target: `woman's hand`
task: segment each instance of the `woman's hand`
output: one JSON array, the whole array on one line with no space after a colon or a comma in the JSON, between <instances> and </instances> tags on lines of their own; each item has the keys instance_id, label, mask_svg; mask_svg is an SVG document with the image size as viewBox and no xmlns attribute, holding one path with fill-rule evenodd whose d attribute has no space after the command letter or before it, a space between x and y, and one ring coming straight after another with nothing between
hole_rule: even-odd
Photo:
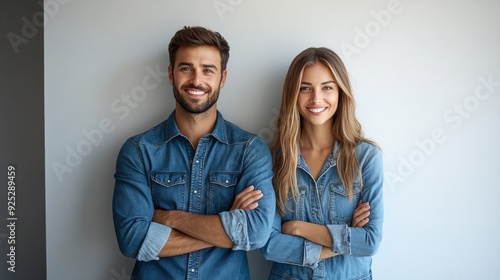
<instances>
[{"instance_id":1,"label":"woman's hand","mask_svg":"<svg viewBox=\"0 0 500 280\"><path fill-rule=\"evenodd\" d=\"M366 225L369 221L370 210L370 206L368 202L362 202L362 200L360 200L355 210L354 211L351 226L354 227L362 227Z\"/></svg>"}]
</instances>

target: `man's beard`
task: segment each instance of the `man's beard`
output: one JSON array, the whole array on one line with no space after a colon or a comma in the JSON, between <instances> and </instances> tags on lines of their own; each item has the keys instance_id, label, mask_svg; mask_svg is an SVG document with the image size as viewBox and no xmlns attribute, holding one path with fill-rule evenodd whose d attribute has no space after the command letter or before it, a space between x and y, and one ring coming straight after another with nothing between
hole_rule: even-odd
<instances>
[{"instance_id":1,"label":"man's beard","mask_svg":"<svg viewBox=\"0 0 500 280\"><path fill-rule=\"evenodd\" d=\"M189 84L181 87L181 91L185 88L190 88L200 90L208 93L208 99L205 101L199 100L193 101L189 101L190 97L185 95L182 95L177 88L175 81L173 83L173 90L174 96L177 102L181 105L183 109L190 113L196 114L200 114L205 112L213 106L217 102L219 95L220 88L212 92L211 93L211 88L207 88L202 86L197 86L193 84Z\"/></svg>"}]
</instances>

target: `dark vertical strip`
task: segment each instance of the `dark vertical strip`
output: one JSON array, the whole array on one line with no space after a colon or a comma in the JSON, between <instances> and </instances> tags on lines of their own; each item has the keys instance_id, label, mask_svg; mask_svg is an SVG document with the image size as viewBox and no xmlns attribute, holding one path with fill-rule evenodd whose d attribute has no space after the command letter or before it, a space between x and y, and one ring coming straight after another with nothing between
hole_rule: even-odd
<instances>
[{"instance_id":1,"label":"dark vertical strip","mask_svg":"<svg viewBox=\"0 0 500 280\"><path fill-rule=\"evenodd\" d=\"M42 1L14 0L0 0L0 197L0 279L46 279L46 250L45 205L44 128L44 53L43 14Z\"/></svg>"}]
</instances>

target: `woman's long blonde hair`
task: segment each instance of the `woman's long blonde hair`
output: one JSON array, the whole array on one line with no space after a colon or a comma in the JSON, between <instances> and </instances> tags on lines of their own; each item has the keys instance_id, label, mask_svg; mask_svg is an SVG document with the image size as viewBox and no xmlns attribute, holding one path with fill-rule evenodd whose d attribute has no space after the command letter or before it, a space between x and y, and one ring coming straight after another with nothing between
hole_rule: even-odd
<instances>
[{"instance_id":1,"label":"woman's long blonde hair","mask_svg":"<svg viewBox=\"0 0 500 280\"><path fill-rule=\"evenodd\" d=\"M333 132L338 142L340 151L338 155L336 167L342 184L346 187L348 194L351 199L353 195L353 184L357 176L361 182L361 174L355 151L357 143L364 140L361 127L355 116L355 102L352 92L348 74L343 62L337 54L328 48L308 48L296 56L290 66L285 79L283 88L281 106L278 118L276 139L273 148L273 167L274 175L273 180L277 201L277 208L280 214L284 215L285 210L289 196L296 198L298 191L296 172L299 158L299 142L301 131L301 118L297 105L297 99L305 67L317 63L322 63L329 67L339 88L339 96L337 110L333 117Z\"/></svg>"}]
</instances>

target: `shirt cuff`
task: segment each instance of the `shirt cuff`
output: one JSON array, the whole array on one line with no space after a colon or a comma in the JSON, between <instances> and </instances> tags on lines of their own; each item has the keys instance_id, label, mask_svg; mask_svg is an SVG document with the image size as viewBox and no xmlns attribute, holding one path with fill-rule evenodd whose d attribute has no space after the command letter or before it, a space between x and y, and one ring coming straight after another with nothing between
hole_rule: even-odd
<instances>
[{"instance_id":1,"label":"shirt cuff","mask_svg":"<svg viewBox=\"0 0 500 280\"><path fill-rule=\"evenodd\" d=\"M332 250L335 254L336 253L344 255L350 255L351 253L351 242L350 244L351 237L351 233L350 229L347 225L343 224L345 225L327 225L327 226L329 230L333 241Z\"/></svg>"},{"instance_id":2,"label":"shirt cuff","mask_svg":"<svg viewBox=\"0 0 500 280\"><path fill-rule=\"evenodd\" d=\"M323 246L308 240L304 240L304 261L303 266L308 267L314 269L317 267L320 260L321 251Z\"/></svg>"},{"instance_id":3,"label":"shirt cuff","mask_svg":"<svg viewBox=\"0 0 500 280\"><path fill-rule=\"evenodd\" d=\"M233 250L243 250L247 251L251 249L251 248L248 236L247 217L244 211L245 210L237 209L235 210L222 212L218 214L221 218L222 224L226 233L233 243L234 243Z\"/></svg>"},{"instance_id":4,"label":"shirt cuff","mask_svg":"<svg viewBox=\"0 0 500 280\"><path fill-rule=\"evenodd\" d=\"M137 256L137 260L141 261L145 261L145 262L153 260L159 260L158 254L163 247L167 241L171 232L171 228L161 224L153 222L151 222L148 231L139 251Z\"/></svg>"}]
</instances>

